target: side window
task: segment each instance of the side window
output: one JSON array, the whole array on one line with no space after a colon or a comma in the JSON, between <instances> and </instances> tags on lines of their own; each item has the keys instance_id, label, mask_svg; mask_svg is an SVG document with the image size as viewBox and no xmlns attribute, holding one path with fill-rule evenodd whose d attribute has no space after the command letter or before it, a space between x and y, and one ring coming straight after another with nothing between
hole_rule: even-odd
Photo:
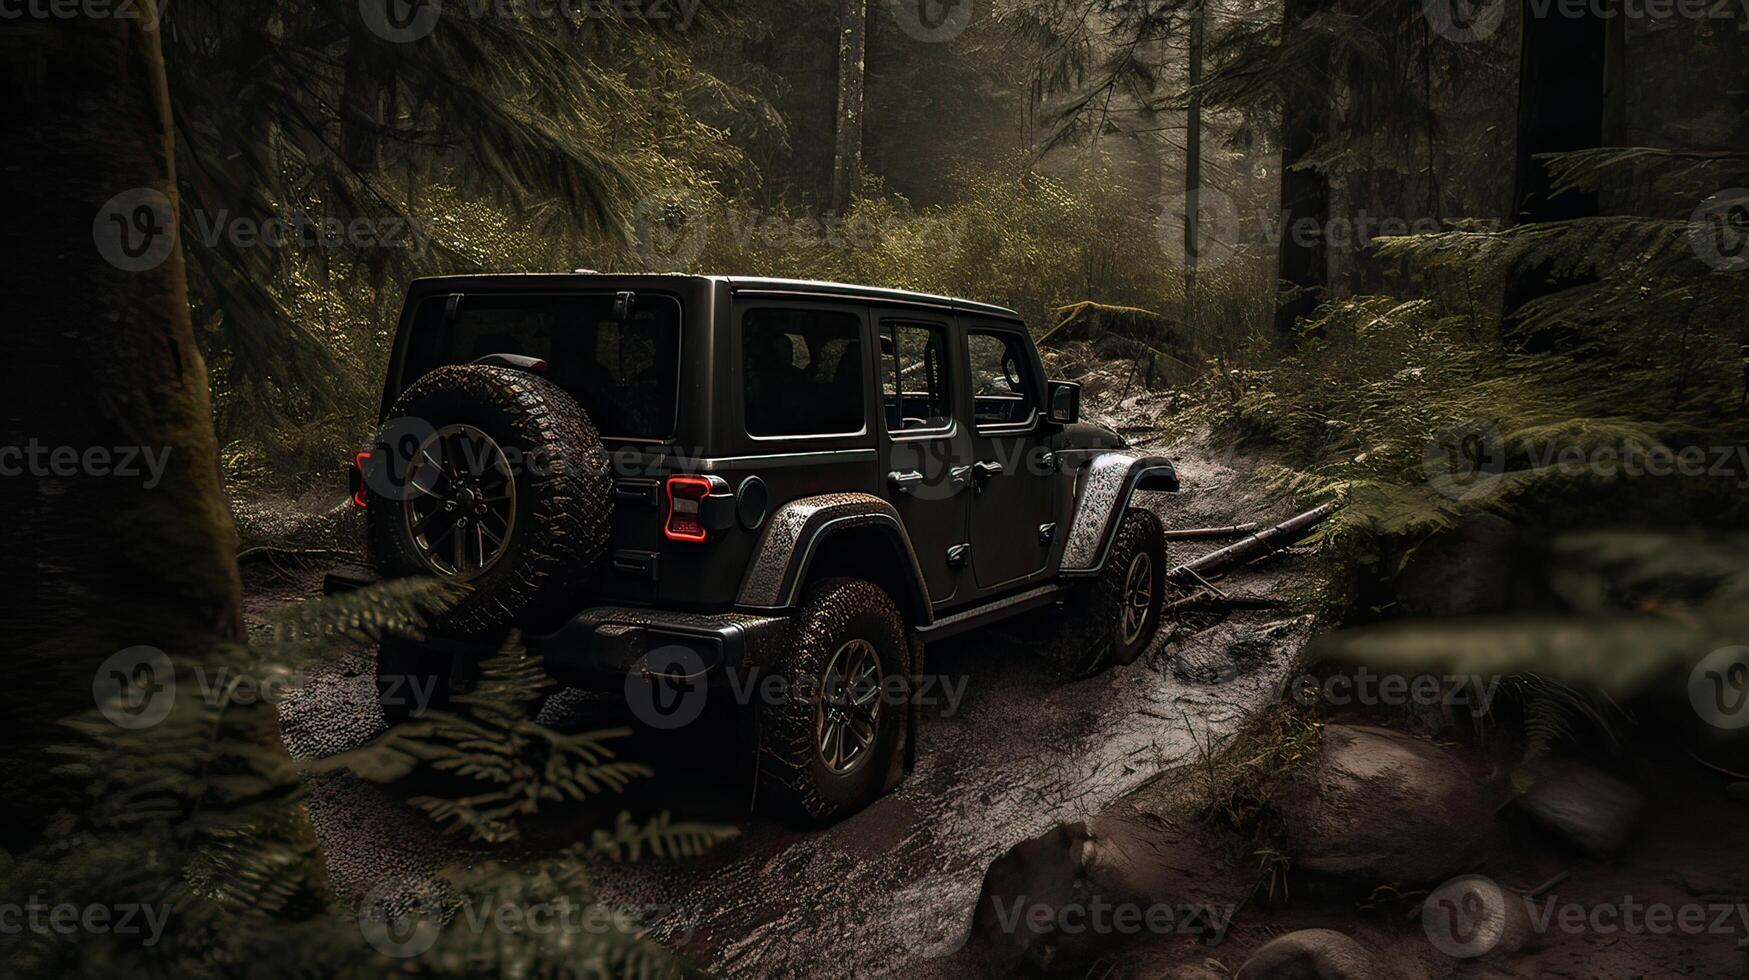
<instances>
[{"instance_id":1,"label":"side window","mask_svg":"<svg viewBox=\"0 0 1749 980\"><path fill-rule=\"evenodd\" d=\"M880 336L880 372L885 418L888 432L897 432L944 429L951 424L951 416L946 359L947 332L941 325L886 322L882 324Z\"/></svg>"},{"instance_id":2,"label":"side window","mask_svg":"<svg viewBox=\"0 0 1749 980\"><path fill-rule=\"evenodd\" d=\"M743 389L746 429L753 436L787 436L855 434L865 427L865 364L861 338L861 318L849 313L782 308L750 309L742 319Z\"/></svg>"},{"instance_id":3,"label":"side window","mask_svg":"<svg viewBox=\"0 0 1749 980\"><path fill-rule=\"evenodd\" d=\"M1039 389L1024 341L1014 333L973 331L968 334L968 349L977 423L984 425L1021 424L1029 422L1039 402Z\"/></svg>"}]
</instances>

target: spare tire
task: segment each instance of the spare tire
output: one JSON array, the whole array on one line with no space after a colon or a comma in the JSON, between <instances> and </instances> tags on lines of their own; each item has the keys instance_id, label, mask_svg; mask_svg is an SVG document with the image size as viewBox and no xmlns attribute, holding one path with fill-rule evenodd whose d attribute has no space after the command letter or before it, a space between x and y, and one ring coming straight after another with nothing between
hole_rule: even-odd
<instances>
[{"instance_id":1,"label":"spare tire","mask_svg":"<svg viewBox=\"0 0 1749 980\"><path fill-rule=\"evenodd\" d=\"M419 379L395 401L373 449L366 471L368 537L374 563L384 578L429 575L466 582L471 590L432 626L444 633L467 635L483 633L541 616L577 594L607 549L612 483L601 437L571 394L537 375L506 367L472 364L440 367Z\"/></svg>"}]
</instances>

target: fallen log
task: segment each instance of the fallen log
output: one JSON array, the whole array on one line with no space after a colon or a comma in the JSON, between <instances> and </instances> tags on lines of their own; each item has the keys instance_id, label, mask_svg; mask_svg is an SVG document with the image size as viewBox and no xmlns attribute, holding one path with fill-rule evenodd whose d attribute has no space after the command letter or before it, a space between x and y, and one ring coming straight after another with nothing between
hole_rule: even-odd
<instances>
[{"instance_id":1,"label":"fallen log","mask_svg":"<svg viewBox=\"0 0 1749 980\"><path fill-rule=\"evenodd\" d=\"M1167 574L1171 581L1199 581L1243 565L1300 541L1335 511L1337 504L1330 502L1255 533L1233 544L1171 569Z\"/></svg>"},{"instance_id":2,"label":"fallen log","mask_svg":"<svg viewBox=\"0 0 1749 980\"><path fill-rule=\"evenodd\" d=\"M1262 525L1256 522L1242 524L1205 528L1174 529L1166 530L1163 535L1165 540L1198 540L1236 538L1256 532Z\"/></svg>"}]
</instances>

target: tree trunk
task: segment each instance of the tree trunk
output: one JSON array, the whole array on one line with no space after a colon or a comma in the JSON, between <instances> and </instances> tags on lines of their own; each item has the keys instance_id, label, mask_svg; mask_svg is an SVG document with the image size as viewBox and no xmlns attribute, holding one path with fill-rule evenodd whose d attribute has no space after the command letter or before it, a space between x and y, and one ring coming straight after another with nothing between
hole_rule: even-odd
<instances>
[{"instance_id":1,"label":"tree trunk","mask_svg":"<svg viewBox=\"0 0 1749 980\"><path fill-rule=\"evenodd\" d=\"M194 342L180 245L170 103L155 18L144 17L56 19L34 46L10 64L13 110L0 127L9 155L4 189L15 210L7 226L8 254L37 256L29 283L11 292L11 314L0 347L8 403L0 442L10 539L3 585L13 670L5 687L14 738L5 766L4 822L9 849L31 840L62 805L77 805L79 786L51 774L42 747L68 738L58 720L93 708L100 665L120 651L145 644L186 665L211 645L242 638L235 536L222 494L205 365Z\"/></svg>"},{"instance_id":2,"label":"tree trunk","mask_svg":"<svg viewBox=\"0 0 1749 980\"><path fill-rule=\"evenodd\" d=\"M1600 212L1596 192L1571 191L1558 195L1552 194L1552 178L1540 155L1600 147L1605 123L1607 20L1593 12L1580 17L1536 16L1533 3L1527 0L1523 7L1513 214L1519 223L1555 222L1593 216ZM1504 305L1503 339L1511 345L1536 352L1561 348L1576 332L1576 326L1541 331L1531 336L1521 327L1520 311L1526 302L1579 284L1574 279L1553 277L1546 263L1519 269L1507 284Z\"/></svg>"},{"instance_id":3,"label":"tree trunk","mask_svg":"<svg viewBox=\"0 0 1749 980\"><path fill-rule=\"evenodd\" d=\"M1326 90L1306 97L1288 99L1283 114L1279 265L1280 293L1276 325L1282 338L1291 337L1298 321L1313 314L1329 281L1324 231L1328 227L1330 190L1327 176L1319 170L1292 169L1315 150L1328 133L1332 98L1328 87L1334 83L1327 64L1318 76L1325 80ZM1286 0L1284 11L1284 33L1299 31L1306 20L1328 8L1332 0Z\"/></svg>"},{"instance_id":4,"label":"tree trunk","mask_svg":"<svg viewBox=\"0 0 1749 980\"><path fill-rule=\"evenodd\" d=\"M1191 14L1188 60L1188 81L1191 93L1186 114L1185 222L1184 235L1184 300L1187 319L1195 314L1194 299L1198 259L1200 248L1199 234L1201 173L1201 101L1196 88L1202 80L1202 62L1206 5L1198 2Z\"/></svg>"},{"instance_id":5,"label":"tree trunk","mask_svg":"<svg viewBox=\"0 0 1749 980\"><path fill-rule=\"evenodd\" d=\"M868 13L867 0L841 0L839 12L836 130L831 207L835 213L842 214L848 210L862 183Z\"/></svg>"}]
</instances>

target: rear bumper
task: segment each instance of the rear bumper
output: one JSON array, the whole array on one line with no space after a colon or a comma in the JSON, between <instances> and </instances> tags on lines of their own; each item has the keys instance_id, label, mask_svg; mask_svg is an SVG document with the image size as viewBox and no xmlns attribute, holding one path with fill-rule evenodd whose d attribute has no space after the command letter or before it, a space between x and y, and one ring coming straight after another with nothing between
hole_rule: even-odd
<instances>
[{"instance_id":1,"label":"rear bumper","mask_svg":"<svg viewBox=\"0 0 1749 980\"><path fill-rule=\"evenodd\" d=\"M722 681L727 671L755 669L770 665L787 639L788 617L742 613L701 614L645 608L604 606L585 609L550 634L524 636L529 652L542 658L547 671L562 684L593 690L623 690L629 675L704 678L713 683ZM454 639L430 636L420 644L435 651L485 657L496 651L495 639ZM367 569L344 567L328 572L323 586L326 594L349 592L380 581Z\"/></svg>"},{"instance_id":2,"label":"rear bumper","mask_svg":"<svg viewBox=\"0 0 1749 980\"><path fill-rule=\"evenodd\" d=\"M787 635L788 618L737 613L701 614L623 607L597 607L584 610L551 635L527 637L528 650L542 657L548 672L563 683L585 688L621 690L630 675L721 680L726 672L769 663L767 653Z\"/></svg>"}]
</instances>

